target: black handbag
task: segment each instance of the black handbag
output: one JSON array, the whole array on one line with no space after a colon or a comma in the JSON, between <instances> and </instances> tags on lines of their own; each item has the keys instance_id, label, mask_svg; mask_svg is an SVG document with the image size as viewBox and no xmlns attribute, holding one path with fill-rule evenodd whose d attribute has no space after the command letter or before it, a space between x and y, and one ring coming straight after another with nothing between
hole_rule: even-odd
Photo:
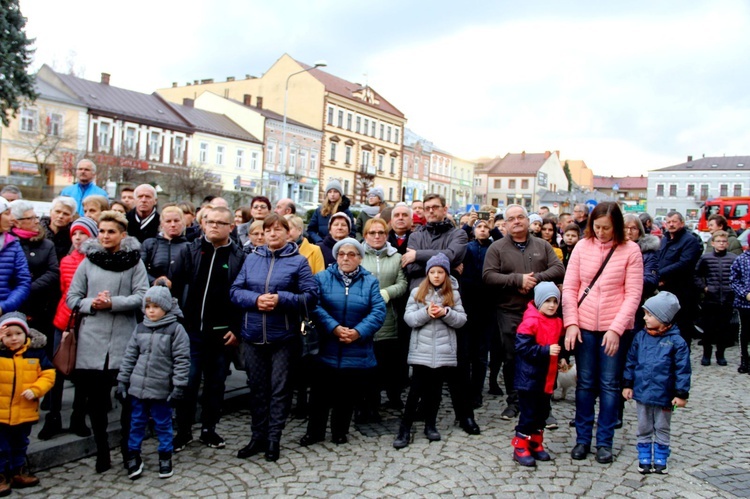
<instances>
[{"instance_id":1,"label":"black handbag","mask_svg":"<svg viewBox=\"0 0 750 499\"><path fill-rule=\"evenodd\" d=\"M304 313L301 320L300 331L302 346L302 357L316 356L319 352L319 334L315 324L309 316L306 301L303 296L302 301L304 308Z\"/></svg>"}]
</instances>

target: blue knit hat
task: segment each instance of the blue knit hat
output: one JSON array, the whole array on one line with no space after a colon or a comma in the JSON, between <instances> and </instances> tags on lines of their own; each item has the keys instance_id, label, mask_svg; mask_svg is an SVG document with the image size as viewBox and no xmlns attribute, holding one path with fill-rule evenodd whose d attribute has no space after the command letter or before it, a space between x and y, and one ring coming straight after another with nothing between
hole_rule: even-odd
<instances>
[{"instance_id":1,"label":"blue knit hat","mask_svg":"<svg viewBox=\"0 0 750 499\"><path fill-rule=\"evenodd\" d=\"M438 253L427 261L426 268L426 274L429 273L430 269L435 266L440 266L445 270L447 274L450 274L450 262L447 257L447 256L442 253Z\"/></svg>"}]
</instances>

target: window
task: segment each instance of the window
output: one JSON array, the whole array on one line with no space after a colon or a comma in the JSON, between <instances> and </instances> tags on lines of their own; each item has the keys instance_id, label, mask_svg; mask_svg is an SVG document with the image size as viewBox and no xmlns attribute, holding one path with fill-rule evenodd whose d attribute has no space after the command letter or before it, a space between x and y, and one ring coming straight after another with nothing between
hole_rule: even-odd
<instances>
[{"instance_id":1,"label":"window","mask_svg":"<svg viewBox=\"0 0 750 499\"><path fill-rule=\"evenodd\" d=\"M336 153L337 145L335 142L331 142L330 145L330 159L331 161L335 161L336 159Z\"/></svg>"},{"instance_id":2,"label":"window","mask_svg":"<svg viewBox=\"0 0 750 499\"><path fill-rule=\"evenodd\" d=\"M294 149L290 149L289 164L290 169L295 169L297 165L296 163L297 157L297 150L296 148Z\"/></svg>"},{"instance_id":3,"label":"window","mask_svg":"<svg viewBox=\"0 0 750 499\"><path fill-rule=\"evenodd\" d=\"M400 131L397 127L395 130L395 141L394 139L395 144L399 144L399 133Z\"/></svg>"},{"instance_id":4,"label":"window","mask_svg":"<svg viewBox=\"0 0 750 499\"><path fill-rule=\"evenodd\" d=\"M709 195L709 185L707 184L702 184L700 190L700 198L703 200L707 199ZM662 188L662 196L663 194L663 186Z\"/></svg>"},{"instance_id":5,"label":"window","mask_svg":"<svg viewBox=\"0 0 750 499\"><path fill-rule=\"evenodd\" d=\"M383 172L384 170L384 155L382 154L378 154L378 170L379 172Z\"/></svg>"},{"instance_id":6,"label":"window","mask_svg":"<svg viewBox=\"0 0 750 499\"><path fill-rule=\"evenodd\" d=\"M304 150L300 152L300 166L303 170L307 170L308 168L308 151Z\"/></svg>"},{"instance_id":7,"label":"window","mask_svg":"<svg viewBox=\"0 0 750 499\"><path fill-rule=\"evenodd\" d=\"M37 130L38 113L37 110L31 109L22 109L21 112L20 127L20 131L25 132L36 132Z\"/></svg>"},{"instance_id":8,"label":"window","mask_svg":"<svg viewBox=\"0 0 750 499\"><path fill-rule=\"evenodd\" d=\"M62 133L63 115L58 113L49 113L47 120L47 131L48 135L59 137Z\"/></svg>"},{"instance_id":9,"label":"window","mask_svg":"<svg viewBox=\"0 0 750 499\"><path fill-rule=\"evenodd\" d=\"M733 196L737 197L742 195L742 184L734 184L733 187Z\"/></svg>"},{"instance_id":10,"label":"window","mask_svg":"<svg viewBox=\"0 0 750 499\"><path fill-rule=\"evenodd\" d=\"M746 204L739 204L735 206L734 217L740 218L743 217L747 216L748 212L748 205Z\"/></svg>"},{"instance_id":11,"label":"window","mask_svg":"<svg viewBox=\"0 0 750 499\"><path fill-rule=\"evenodd\" d=\"M237 149L236 154L236 158L235 167L239 169L243 168L244 166L244 150L242 149Z\"/></svg>"},{"instance_id":12,"label":"window","mask_svg":"<svg viewBox=\"0 0 750 499\"><path fill-rule=\"evenodd\" d=\"M515 189L516 187L516 180L514 179L510 179L508 182L508 188L511 189Z\"/></svg>"},{"instance_id":13,"label":"window","mask_svg":"<svg viewBox=\"0 0 750 499\"><path fill-rule=\"evenodd\" d=\"M728 196L728 185L726 184L720 184L719 189L719 195L720 197L724 197Z\"/></svg>"},{"instance_id":14,"label":"window","mask_svg":"<svg viewBox=\"0 0 750 499\"><path fill-rule=\"evenodd\" d=\"M251 170L256 171L258 170L259 157L259 153L257 151L253 151L252 153L251 151L251 161L250 166Z\"/></svg>"},{"instance_id":15,"label":"window","mask_svg":"<svg viewBox=\"0 0 750 499\"><path fill-rule=\"evenodd\" d=\"M669 196L672 197L676 197L677 195L677 185L675 184L670 184L669 189Z\"/></svg>"},{"instance_id":16,"label":"window","mask_svg":"<svg viewBox=\"0 0 750 499\"><path fill-rule=\"evenodd\" d=\"M362 117L358 116L356 118L356 133L360 133L361 127L361 118Z\"/></svg>"},{"instance_id":17,"label":"window","mask_svg":"<svg viewBox=\"0 0 750 499\"><path fill-rule=\"evenodd\" d=\"M124 145L125 153L131 155L136 152L136 138L137 130L131 127L127 127L125 131L125 138Z\"/></svg>"},{"instance_id":18,"label":"window","mask_svg":"<svg viewBox=\"0 0 750 499\"><path fill-rule=\"evenodd\" d=\"M370 151L366 151L366 150L362 152L362 163L364 167L369 166L370 162Z\"/></svg>"},{"instance_id":19,"label":"window","mask_svg":"<svg viewBox=\"0 0 750 499\"><path fill-rule=\"evenodd\" d=\"M279 153L279 164L281 167L285 167L287 159L286 154L286 149L284 145L280 144L278 149Z\"/></svg>"},{"instance_id":20,"label":"window","mask_svg":"<svg viewBox=\"0 0 750 499\"><path fill-rule=\"evenodd\" d=\"M181 163L183 158L184 144L184 137L175 137L174 142L174 161L177 163Z\"/></svg>"},{"instance_id":21,"label":"window","mask_svg":"<svg viewBox=\"0 0 750 499\"><path fill-rule=\"evenodd\" d=\"M343 128L343 122L344 114L343 110L339 110L338 113L338 126L339 128Z\"/></svg>"},{"instance_id":22,"label":"window","mask_svg":"<svg viewBox=\"0 0 750 499\"><path fill-rule=\"evenodd\" d=\"M209 145L205 142L201 142L200 144L199 155L199 162L201 163L205 163L207 162L207 158Z\"/></svg>"},{"instance_id":23,"label":"window","mask_svg":"<svg viewBox=\"0 0 750 499\"><path fill-rule=\"evenodd\" d=\"M395 157L391 157L390 160L390 171L391 175L394 175L395 173Z\"/></svg>"},{"instance_id":24,"label":"window","mask_svg":"<svg viewBox=\"0 0 750 499\"><path fill-rule=\"evenodd\" d=\"M394 189L395 188L391 187L389 189L389 196L388 200L393 200L394 198Z\"/></svg>"},{"instance_id":25,"label":"window","mask_svg":"<svg viewBox=\"0 0 750 499\"><path fill-rule=\"evenodd\" d=\"M376 123L374 119L371 123L371 131L370 135L373 137L375 137Z\"/></svg>"},{"instance_id":26,"label":"window","mask_svg":"<svg viewBox=\"0 0 750 499\"><path fill-rule=\"evenodd\" d=\"M389 125L387 128L387 141L390 142L391 142L392 132L392 127Z\"/></svg>"},{"instance_id":27,"label":"window","mask_svg":"<svg viewBox=\"0 0 750 499\"><path fill-rule=\"evenodd\" d=\"M352 129L352 123L353 117L352 113L348 113L347 116L347 130L351 131Z\"/></svg>"},{"instance_id":28,"label":"window","mask_svg":"<svg viewBox=\"0 0 750 499\"><path fill-rule=\"evenodd\" d=\"M493 189L501 189L502 187L502 179L494 179L493 185Z\"/></svg>"},{"instance_id":29,"label":"window","mask_svg":"<svg viewBox=\"0 0 750 499\"><path fill-rule=\"evenodd\" d=\"M223 165L224 163L224 158L225 146L219 145L218 147L217 145L216 156L216 164L219 165Z\"/></svg>"},{"instance_id":30,"label":"window","mask_svg":"<svg viewBox=\"0 0 750 499\"><path fill-rule=\"evenodd\" d=\"M334 108L331 106L328 107L327 124L329 125L333 125L334 113Z\"/></svg>"},{"instance_id":31,"label":"window","mask_svg":"<svg viewBox=\"0 0 750 499\"><path fill-rule=\"evenodd\" d=\"M687 187L687 196L690 197L694 197L695 195L695 185L693 184L688 184Z\"/></svg>"},{"instance_id":32,"label":"window","mask_svg":"<svg viewBox=\"0 0 750 499\"><path fill-rule=\"evenodd\" d=\"M345 164L351 164L351 159L352 147L350 146L346 146L345 149Z\"/></svg>"},{"instance_id":33,"label":"window","mask_svg":"<svg viewBox=\"0 0 750 499\"><path fill-rule=\"evenodd\" d=\"M366 136L368 134L369 120L368 118L364 118L364 128L363 132Z\"/></svg>"},{"instance_id":34,"label":"window","mask_svg":"<svg viewBox=\"0 0 750 499\"><path fill-rule=\"evenodd\" d=\"M528 189L529 187L529 180L527 179L522 179L521 186L522 189Z\"/></svg>"},{"instance_id":35,"label":"window","mask_svg":"<svg viewBox=\"0 0 750 499\"><path fill-rule=\"evenodd\" d=\"M663 184L659 184L657 185L657 189L656 196L659 197L663 197L664 195L664 186Z\"/></svg>"},{"instance_id":36,"label":"window","mask_svg":"<svg viewBox=\"0 0 750 499\"><path fill-rule=\"evenodd\" d=\"M310 156L310 172L312 173L316 171L317 169L318 161L317 154L316 152L312 152Z\"/></svg>"},{"instance_id":37,"label":"window","mask_svg":"<svg viewBox=\"0 0 750 499\"><path fill-rule=\"evenodd\" d=\"M344 195L348 194L349 192L349 186L350 182L349 180L345 180L343 186L344 191Z\"/></svg>"},{"instance_id":38,"label":"window","mask_svg":"<svg viewBox=\"0 0 750 499\"><path fill-rule=\"evenodd\" d=\"M271 164L275 163L275 159L276 145L273 143L269 142L267 146L266 155L267 159L266 157L268 163Z\"/></svg>"},{"instance_id":39,"label":"window","mask_svg":"<svg viewBox=\"0 0 750 499\"><path fill-rule=\"evenodd\" d=\"M160 132L151 132L149 140L149 151L151 156L160 157Z\"/></svg>"},{"instance_id":40,"label":"window","mask_svg":"<svg viewBox=\"0 0 750 499\"><path fill-rule=\"evenodd\" d=\"M101 122L99 125L99 150L109 150L110 141L111 123Z\"/></svg>"},{"instance_id":41,"label":"window","mask_svg":"<svg viewBox=\"0 0 750 499\"><path fill-rule=\"evenodd\" d=\"M381 123L380 126L380 140L384 140L384 135L385 125Z\"/></svg>"}]
</instances>

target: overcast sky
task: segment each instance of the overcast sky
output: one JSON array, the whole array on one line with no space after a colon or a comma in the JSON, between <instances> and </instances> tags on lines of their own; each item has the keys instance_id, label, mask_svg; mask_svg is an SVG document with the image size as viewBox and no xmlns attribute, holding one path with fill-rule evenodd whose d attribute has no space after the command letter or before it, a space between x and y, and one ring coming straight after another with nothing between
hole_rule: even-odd
<instances>
[{"instance_id":1,"label":"overcast sky","mask_svg":"<svg viewBox=\"0 0 750 499\"><path fill-rule=\"evenodd\" d=\"M34 69L46 63L63 72L71 65L88 79L98 80L100 72L111 72L113 85L145 92L198 79L262 74L284 53L309 64L324 58L328 72L357 83L366 81L407 116L408 127L448 152L469 159L524 151L560 150L562 159L582 159L599 175L634 175L686 161L686 156L750 155L750 64L750 3L743 0L681 0L612 2L590 1L525 1L492 0L481 2L379 0L375 3L329 0L259 1L253 0L177 1L133 0L123 3L86 0L20 0L29 36L36 38Z\"/></svg>"}]
</instances>

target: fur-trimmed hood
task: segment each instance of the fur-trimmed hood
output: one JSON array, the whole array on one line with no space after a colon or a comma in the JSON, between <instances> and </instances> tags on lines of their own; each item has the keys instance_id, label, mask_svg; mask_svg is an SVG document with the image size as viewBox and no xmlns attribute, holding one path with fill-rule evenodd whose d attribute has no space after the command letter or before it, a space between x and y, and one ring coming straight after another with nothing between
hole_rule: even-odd
<instances>
[{"instance_id":1,"label":"fur-trimmed hood","mask_svg":"<svg viewBox=\"0 0 750 499\"><path fill-rule=\"evenodd\" d=\"M24 344L27 349L35 349L44 348L47 343L47 339L45 335L39 331L33 328L29 328L29 333L26 340L25 344ZM0 342L0 350L8 350L4 343Z\"/></svg>"},{"instance_id":2,"label":"fur-trimmed hood","mask_svg":"<svg viewBox=\"0 0 750 499\"><path fill-rule=\"evenodd\" d=\"M92 254L106 251L97 238L90 238L81 244L81 252L88 256L92 255ZM122 239L120 251L130 252L131 251L140 251L141 243L134 237L128 236Z\"/></svg>"},{"instance_id":3,"label":"fur-trimmed hood","mask_svg":"<svg viewBox=\"0 0 750 499\"><path fill-rule=\"evenodd\" d=\"M660 239L653 235L648 234L644 234L637 242L640 248L641 253L645 253L649 251L659 251L661 243Z\"/></svg>"}]
</instances>

